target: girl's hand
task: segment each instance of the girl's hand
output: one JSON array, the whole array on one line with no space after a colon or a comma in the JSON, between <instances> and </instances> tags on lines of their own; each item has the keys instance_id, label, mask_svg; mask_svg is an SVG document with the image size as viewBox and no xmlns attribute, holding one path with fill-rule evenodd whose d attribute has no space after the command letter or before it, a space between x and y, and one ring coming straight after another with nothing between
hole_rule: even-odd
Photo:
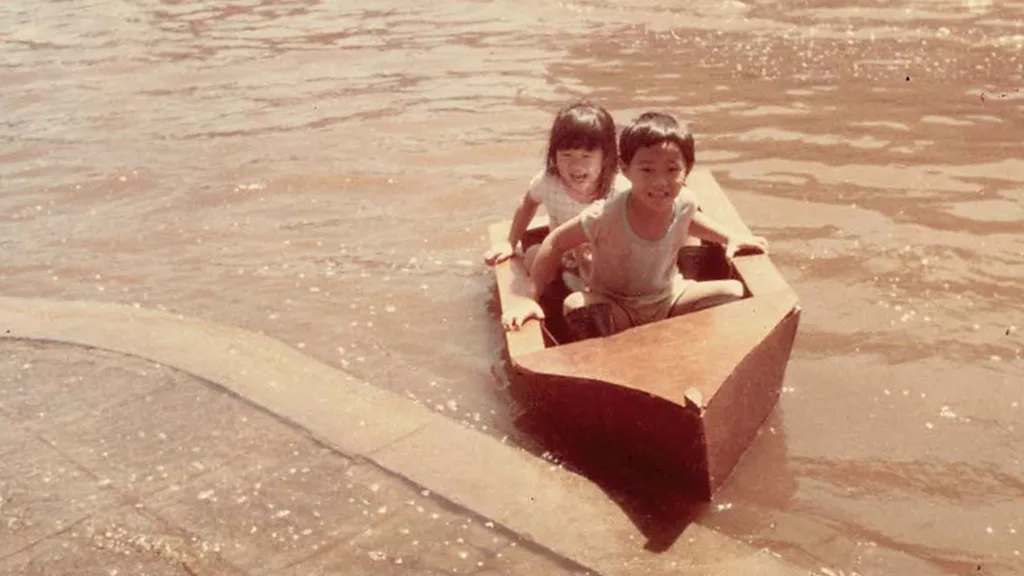
<instances>
[{"instance_id":1,"label":"girl's hand","mask_svg":"<svg viewBox=\"0 0 1024 576\"><path fill-rule=\"evenodd\" d=\"M756 236L742 236L730 240L726 248L726 256L731 259L740 251L751 251L757 253L767 253L767 241L765 238Z\"/></svg>"},{"instance_id":2,"label":"girl's hand","mask_svg":"<svg viewBox=\"0 0 1024 576\"><path fill-rule=\"evenodd\" d=\"M489 265L494 265L509 259L515 254L515 250L510 243L505 242L485 252L484 262Z\"/></svg>"},{"instance_id":3,"label":"girl's hand","mask_svg":"<svg viewBox=\"0 0 1024 576\"><path fill-rule=\"evenodd\" d=\"M517 331L523 327L527 321L532 318L542 322L545 317L544 313L538 302L524 298L522 299L517 299L503 315L502 320L503 327L508 331Z\"/></svg>"}]
</instances>

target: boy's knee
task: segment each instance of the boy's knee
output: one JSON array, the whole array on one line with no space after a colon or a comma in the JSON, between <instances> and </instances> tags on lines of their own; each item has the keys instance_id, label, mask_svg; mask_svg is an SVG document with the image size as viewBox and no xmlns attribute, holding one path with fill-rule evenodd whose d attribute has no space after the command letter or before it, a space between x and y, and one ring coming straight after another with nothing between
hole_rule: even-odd
<instances>
[{"instance_id":1,"label":"boy's knee","mask_svg":"<svg viewBox=\"0 0 1024 576\"><path fill-rule=\"evenodd\" d=\"M587 305L584 293L580 292L573 292L567 296L563 302L563 314L575 310L582 308Z\"/></svg>"},{"instance_id":2,"label":"boy's knee","mask_svg":"<svg viewBox=\"0 0 1024 576\"><path fill-rule=\"evenodd\" d=\"M583 292L573 292L563 302L563 310L567 329L573 341L578 341L590 338L608 336L614 334L616 330L616 323L611 302L589 299Z\"/></svg>"}]
</instances>

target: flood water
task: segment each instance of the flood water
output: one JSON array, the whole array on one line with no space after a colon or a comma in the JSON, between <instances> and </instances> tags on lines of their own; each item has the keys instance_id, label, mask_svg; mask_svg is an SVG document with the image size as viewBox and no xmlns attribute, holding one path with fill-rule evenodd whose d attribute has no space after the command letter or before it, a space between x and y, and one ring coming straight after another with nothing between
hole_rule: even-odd
<instances>
[{"instance_id":1,"label":"flood water","mask_svg":"<svg viewBox=\"0 0 1024 576\"><path fill-rule=\"evenodd\" d=\"M768 237L776 263L801 297L804 313L780 405L714 506L698 521L826 575L1024 574L1024 282L1024 2L1017 0L706 0L462 1L232 0L13 0L0 4L0 270L3 295L139 304L263 332L377 385L416 399L491 435L515 436L500 372L502 348L490 273L481 263L487 224L510 216L529 178L541 166L546 128L558 107L581 95L602 102L621 124L647 108L669 110L693 122L700 165L711 169L755 232Z\"/></svg>"}]
</instances>

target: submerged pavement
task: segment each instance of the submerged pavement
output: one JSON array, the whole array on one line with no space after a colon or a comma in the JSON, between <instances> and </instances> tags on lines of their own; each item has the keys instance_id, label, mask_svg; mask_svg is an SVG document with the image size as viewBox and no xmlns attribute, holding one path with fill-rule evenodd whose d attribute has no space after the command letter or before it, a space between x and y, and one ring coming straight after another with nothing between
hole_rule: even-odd
<instances>
[{"instance_id":1,"label":"submerged pavement","mask_svg":"<svg viewBox=\"0 0 1024 576\"><path fill-rule=\"evenodd\" d=\"M688 524L671 544L656 552L645 550L645 538L616 502L585 478L459 424L416 403L373 387L265 336L178 316L118 305L0 298L0 462L0 574L466 574L624 574L781 575L806 574L764 550L757 550L697 524Z\"/></svg>"}]
</instances>

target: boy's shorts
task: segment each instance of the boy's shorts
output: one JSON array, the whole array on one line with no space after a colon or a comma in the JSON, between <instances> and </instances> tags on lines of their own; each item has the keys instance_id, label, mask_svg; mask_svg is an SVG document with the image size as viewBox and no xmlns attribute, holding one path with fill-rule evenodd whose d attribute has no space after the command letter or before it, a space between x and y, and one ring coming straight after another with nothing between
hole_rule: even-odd
<instances>
[{"instance_id":1,"label":"boy's shorts","mask_svg":"<svg viewBox=\"0 0 1024 576\"><path fill-rule=\"evenodd\" d=\"M639 326L666 319L669 315L672 308L694 281L686 279L678 273L674 278L670 290L654 297L626 298L607 296L614 304L623 311L629 320L630 326L616 326L617 331Z\"/></svg>"}]
</instances>

